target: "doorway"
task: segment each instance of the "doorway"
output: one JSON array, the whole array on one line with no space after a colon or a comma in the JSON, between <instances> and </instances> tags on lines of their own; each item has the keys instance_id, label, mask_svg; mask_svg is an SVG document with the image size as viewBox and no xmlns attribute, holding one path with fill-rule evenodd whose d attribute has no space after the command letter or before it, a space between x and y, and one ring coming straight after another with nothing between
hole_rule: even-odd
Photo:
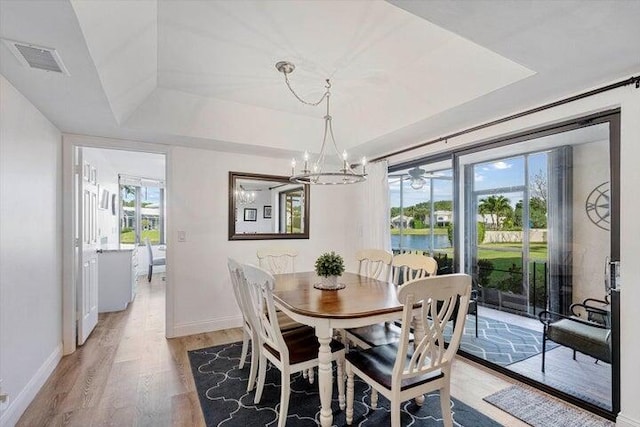
<instances>
[{"instance_id":1,"label":"doorway","mask_svg":"<svg viewBox=\"0 0 640 427\"><path fill-rule=\"evenodd\" d=\"M155 285L153 292L163 294L155 301L162 301L162 306L158 306L156 316L163 319L162 326L167 336L169 314L167 269L166 196L167 154L165 149L151 145L151 151L143 149L148 145L73 136L63 140L64 184L65 188L64 207L65 211L63 248L65 286L63 290L63 341L65 355L72 352L87 339L100 318L98 314L124 310L134 302L139 291L150 291L139 287ZM132 213L139 223L137 228L127 230L127 218ZM132 202L126 198L125 186L138 195ZM95 269L82 269L86 264L93 265ZM84 270L95 273L86 275ZM149 267L153 266L152 276Z\"/></svg>"}]
</instances>

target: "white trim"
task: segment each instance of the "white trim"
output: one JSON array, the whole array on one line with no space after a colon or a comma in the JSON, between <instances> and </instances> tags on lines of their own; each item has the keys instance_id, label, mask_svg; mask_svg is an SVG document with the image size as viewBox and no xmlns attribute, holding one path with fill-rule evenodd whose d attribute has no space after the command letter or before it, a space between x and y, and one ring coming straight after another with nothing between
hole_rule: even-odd
<instances>
[{"instance_id":1,"label":"white trim","mask_svg":"<svg viewBox=\"0 0 640 427\"><path fill-rule=\"evenodd\" d=\"M621 413L617 416L616 422L616 426L619 427L640 427L640 420L635 420Z\"/></svg>"},{"instance_id":2,"label":"white trim","mask_svg":"<svg viewBox=\"0 0 640 427\"><path fill-rule=\"evenodd\" d=\"M214 331L227 329L231 328L242 327L243 323L243 319L241 315L234 316L231 316L209 320L184 323L175 325L173 333L175 333L174 337L178 337Z\"/></svg>"},{"instance_id":3,"label":"white trim","mask_svg":"<svg viewBox=\"0 0 640 427\"><path fill-rule=\"evenodd\" d=\"M62 357L62 343L59 343L54 350L36 372L26 385L10 403L10 404L0 417L0 426L14 426L28 407L49 377L58 364Z\"/></svg>"}]
</instances>

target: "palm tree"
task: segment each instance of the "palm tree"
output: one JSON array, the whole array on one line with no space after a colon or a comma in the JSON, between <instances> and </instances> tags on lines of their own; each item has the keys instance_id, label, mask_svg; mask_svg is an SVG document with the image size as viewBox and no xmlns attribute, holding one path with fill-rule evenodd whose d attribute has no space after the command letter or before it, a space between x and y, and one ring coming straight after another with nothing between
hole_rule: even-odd
<instances>
[{"instance_id":1,"label":"palm tree","mask_svg":"<svg viewBox=\"0 0 640 427\"><path fill-rule=\"evenodd\" d=\"M501 194L497 196L493 195L481 200L478 207L481 214L488 214L491 216L493 228L497 230L499 223L499 217L509 213L511 210L510 200Z\"/></svg>"}]
</instances>

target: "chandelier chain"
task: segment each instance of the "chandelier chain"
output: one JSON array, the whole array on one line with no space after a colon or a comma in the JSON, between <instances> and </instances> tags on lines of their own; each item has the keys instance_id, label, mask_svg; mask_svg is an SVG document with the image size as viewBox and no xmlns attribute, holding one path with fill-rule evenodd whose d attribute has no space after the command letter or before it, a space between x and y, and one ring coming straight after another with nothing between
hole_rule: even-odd
<instances>
[{"instance_id":1,"label":"chandelier chain","mask_svg":"<svg viewBox=\"0 0 640 427\"><path fill-rule=\"evenodd\" d=\"M309 102L300 97L293 89L288 78L288 73L283 73L285 77L285 81L287 86L293 95L302 103L311 106L317 106L324 101L325 98L329 97L330 93L329 92L330 87L331 89L331 85L328 78L326 79L327 85L325 86L326 90L320 99L316 102Z\"/></svg>"}]
</instances>

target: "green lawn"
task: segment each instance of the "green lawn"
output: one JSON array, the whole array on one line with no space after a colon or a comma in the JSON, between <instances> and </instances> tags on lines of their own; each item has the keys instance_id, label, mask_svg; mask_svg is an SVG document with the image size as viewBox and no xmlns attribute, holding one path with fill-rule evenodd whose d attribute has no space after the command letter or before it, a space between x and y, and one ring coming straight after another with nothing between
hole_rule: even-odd
<instances>
[{"instance_id":1,"label":"green lawn","mask_svg":"<svg viewBox=\"0 0 640 427\"><path fill-rule=\"evenodd\" d=\"M141 242L143 245L147 237L152 244L156 244L160 243L160 234L159 230L155 229L156 230L142 230L142 237ZM132 244L135 243L135 235L133 231L129 231L120 234L120 243L128 243Z\"/></svg>"},{"instance_id":2,"label":"green lawn","mask_svg":"<svg viewBox=\"0 0 640 427\"><path fill-rule=\"evenodd\" d=\"M522 269L521 245L512 243L495 243L491 244L483 244L478 249L478 254L477 258L492 261L494 270L489 277L489 285L517 292L516 288L510 289L506 283L510 278L514 283L523 280L521 275ZM547 260L547 243L532 243L530 246L530 261L537 261L536 268L536 282L538 287L543 286L544 278L544 267L543 263ZM511 272L508 271L515 265L516 269ZM531 268L531 282L533 279L533 272Z\"/></svg>"}]
</instances>

